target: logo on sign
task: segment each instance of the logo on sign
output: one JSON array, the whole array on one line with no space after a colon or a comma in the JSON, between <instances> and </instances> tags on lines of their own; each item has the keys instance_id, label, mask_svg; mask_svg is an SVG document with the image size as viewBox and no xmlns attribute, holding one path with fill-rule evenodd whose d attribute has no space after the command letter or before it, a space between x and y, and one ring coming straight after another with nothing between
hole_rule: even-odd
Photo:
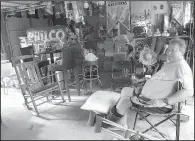
<instances>
[{"instance_id":1,"label":"logo on sign","mask_svg":"<svg viewBox=\"0 0 195 141\"><path fill-rule=\"evenodd\" d=\"M42 30L29 31L27 34L28 42L42 42L50 40L59 40L64 43L65 38L66 36L65 31L64 31L61 29L51 29L53 30L48 31L50 32Z\"/></svg>"}]
</instances>

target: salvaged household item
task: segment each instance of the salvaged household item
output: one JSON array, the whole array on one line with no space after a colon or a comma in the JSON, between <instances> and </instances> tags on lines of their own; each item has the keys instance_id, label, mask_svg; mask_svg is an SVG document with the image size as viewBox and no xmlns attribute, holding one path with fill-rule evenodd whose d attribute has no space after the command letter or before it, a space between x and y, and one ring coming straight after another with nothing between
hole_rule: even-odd
<instances>
[{"instance_id":1,"label":"salvaged household item","mask_svg":"<svg viewBox=\"0 0 195 141\"><path fill-rule=\"evenodd\" d=\"M128 86L132 85L131 84L131 77L130 77L132 73L132 67L129 61L115 61L113 62L112 71L111 87L111 88L114 92L116 88L122 88Z\"/></svg>"},{"instance_id":2,"label":"salvaged household item","mask_svg":"<svg viewBox=\"0 0 195 141\"><path fill-rule=\"evenodd\" d=\"M97 61L89 61L85 60L84 62L83 71L83 86L85 85L86 90L87 88L86 83L89 82L89 88L91 93L93 88L92 84L93 86L93 81L97 80L96 81L100 84L101 87L102 85L102 84L100 80L99 69L97 63Z\"/></svg>"},{"instance_id":3,"label":"salvaged household item","mask_svg":"<svg viewBox=\"0 0 195 141\"><path fill-rule=\"evenodd\" d=\"M32 103L34 109L38 116L39 114L39 112L37 107L47 102L49 102L49 98L52 94L53 91L60 90L60 95L63 101L65 101L64 98L64 94L60 88L58 82L51 81L49 80L53 80L51 78L56 74L52 73L48 74L44 77L49 79L47 80L51 82L46 85L44 85L42 79L40 75L40 70L39 72L38 66L36 61L34 61L19 63L14 62L14 61L18 61L14 59L13 64L19 81L22 92L25 102L25 104L29 110L33 108L30 107ZM46 98L46 101L40 103L41 102L38 100L45 98ZM39 104L38 102L39 101Z\"/></svg>"},{"instance_id":4,"label":"salvaged household item","mask_svg":"<svg viewBox=\"0 0 195 141\"><path fill-rule=\"evenodd\" d=\"M5 79L7 78L11 80L14 80L12 78L16 77L16 74L13 67L12 68L12 64L9 62L5 62L5 60L3 61L1 61L1 85L2 85L4 90L4 94L8 94L8 89L6 87L10 84L6 84L7 81Z\"/></svg>"},{"instance_id":5,"label":"salvaged household item","mask_svg":"<svg viewBox=\"0 0 195 141\"><path fill-rule=\"evenodd\" d=\"M71 100L69 89L69 85L68 81L69 83L68 74L68 70L73 70L74 74L74 76L76 83L76 88L78 92L78 95L80 95L80 89L79 76L77 68L77 64L76 62L78 58L79 60L80 54L78 53L81 53L81 49L79 48L75 45L75 46L68 47L64 47L62 50L62 64L52 64L49 66L52 71L54 72L63 73L63 79L59 82L62 83L62 80L65 86L64 89L68 95L68 98L70 102Z\"/></svg>"}]
</instances>

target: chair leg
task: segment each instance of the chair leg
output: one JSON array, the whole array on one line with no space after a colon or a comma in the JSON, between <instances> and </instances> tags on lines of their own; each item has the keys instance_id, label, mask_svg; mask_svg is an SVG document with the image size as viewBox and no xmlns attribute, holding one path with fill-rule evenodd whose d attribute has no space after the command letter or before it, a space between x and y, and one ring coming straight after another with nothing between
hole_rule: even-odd
<instances>
[{"instance_id":1,"label":"chair leg","mask_svg":"<svg viewBox=\"0 0 195 141\"><path fill-rule=\"evenodd\" d=\"M176 140L179 140L180 134L180 114L177 114L176 127ZM178 103L178 113L181 113L181 103Z\"/></svg>"},{"instance_id":2,"label":"chair leg","mask_svg":"<svg viewBox=\"0 0 195 141\"><path fill-rule=\"evenodd\" d=\"M46 96L46 97L47 102L51 101L49 100L49 96ZM52 92L49 92L49 95L52 95ZM43 92L43 94L44 94L44 93Z\"/></svg>"},{"instance_id":3,"label":"chair leg","mask_svg":"<svg viewBox=\"0 0 195 141\"><path fill-rule=\"evenodd\" d=\"M159 130L155 127L157 126L164 122L170 118L174 116L175 115L173 115L169 117L154 125L146 118L145 119L145 115L144 117L140 112L138 112L141 117L142 115L143 120L144 119L150 124L151 128L148 129L141 133L145 133L150 130L154 128L162 137L166 139L165 135L158 131Z\"/></svg>"},{"instance_id":4,"label":"chair leg","mask_svg":"<svg viewBox=\"0 0 195 141\"><path fill-rule=\"evenodd\" d=\"M62 90L60 90L60 94L63 102L67 102L66 101L64 98L64 94Z\"/></svg>"},{"instance_id":5,"label":"chair leg","mask_svg":"<svg viewBox=\"0 0 195 141\"><path fill-rule=\"evenodd\" d=\"M5 83L2 79L3 88L4 90L4 94L7 95L8 93L8 89L6 94L6 90Z\"/></svg>"},{"instance_id":6,"label":"chair leg","mask_svg":"<svg viewBox=\"0 0 195 141\"><path fill-rule=\"evenodd\" d=\"M180 134L180 115L178 113L177 117L176 126L176 140L179 140Z\"/></svg>"},{"instance_id":7,"label":"chair leg","mask_svg":"<svg viewBox=\"0 0 195 141\"><path fill-rule=\"evenodd\" d=\"M147 117L151 115L149 114L148 114L144 117L146 118ZM139 120L143 120L142 116L141 118L140 116Z\"/></svg>"},{"instance_id":8,"label":"chair leg","mask_svg":"<svg viewBox=\"0 0 195 141\"><path fill-rule=\"evenodd\" d=\"M30 91L30 96L35 110L37 114L38 117L39 115L39 113L35 102L33 96L31 92Z\"/></svg>"},{"instance_id":9,"label":"chair leg","mask_svg":"<svg viewBox=\"0 0 195 141\"><path fill-rule=\"evenodd\" d=\"M80 96L80 88L79 75L77 68L75 68L73 69L76 82L76 88L78 92L78 96Z\"/></svg>"},{"instance_id":10,"label":"chair leg","mask_svg":"<svg viewBox=\"0 0 195 141\"><path fill-rule=\"evenodd\" d=\"M91 111L90 112L88 122L89 127L90 126L93 126L95 122L95 118L96 116L95 112Z\"/></svg>"},{"instance_id":11,"label":"chair leg","mask_svg":"<svg viewBox=\"0 0 195 141\"><path fill-rule=\"evenodd\" d=\"M136 112L135 121L134 122L133 131L135 128L137 120L138 112Z\"/></svg>"},{"instance_id":12,"label":"chair leg","mask_svg":"<svg viewBox=\"0 0 195 141\"><path fill-rule=\"evenodd\" d=\"M63 73L64 80L66 91L68 95L69 102L71 102L71 99L69 90L68 77L68 73L69 72L65 71Z\"/></svg>"},{"instance_id":13,"label":"chair leg","mask_svg":"<svg viewBox=\"0 0 195 141\"><path fill-rule=\"evenodd\" d=\"M61 97L63 102L67 102L66 101L64 98L64 93L60 85L60 82L58 81L59 88ZM57 77L56 76L56 78L57 78Z\"/></svg>"},{"instance_id":14,"label":"chair leg","mask_svg":"<svg viewBox=\"0 0 195 141\"><path fill-rule=\"evenodd\" d=\"M21 91L24 99L24 103L28 110L29 110L33 109L28 105L28 98L25 97L25 93L22 87L21 86Z\"/></svg>"},{"instance_id":15,"label":"chair leg","mask_svg":"<svg viewBox=\"0 0 195 141\"><path fill-rule=\"evenodd\" d=\"M96 133L100 133L102 128L103 118L97 115L96 114L96 119L94 131Z\"/></svg>"},{"instance_id":16,"label":"chair leg","mask_svg":"<svg viewBox=\"0 0 195 141\"><path fill-rule=\"evenodd\" d=\"M176 126L176 123L170 118L169 120ZM167 116L166 116L164 117L169 117Z\"/></svg>"},{"instance_id":17,"label":"chair leg","mask_svg":"<svg viewBox=\"0 0 195 141\"><path fill-rule=\"evenodd\" d=\"M99 83L101 88L102 88L103 85L102 84L101 80L99 78L97 79Z\"/></svg>"}]
</instances>

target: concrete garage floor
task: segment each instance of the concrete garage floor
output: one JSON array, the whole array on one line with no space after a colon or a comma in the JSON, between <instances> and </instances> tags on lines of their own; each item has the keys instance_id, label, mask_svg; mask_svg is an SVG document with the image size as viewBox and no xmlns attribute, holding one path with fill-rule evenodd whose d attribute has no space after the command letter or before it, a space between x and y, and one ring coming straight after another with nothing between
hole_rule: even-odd
<instances>
[{"instance_id":1,"label":"concrete garage floor","mask_svg":"<svg viewBox=\"0 0 195 141\"><path fill-rule=\"evenodd\" d=\"M45 104L39 107L41 114L42 118L38 117L34 115L28 110L23 106L24 101L20 90L9 88L9 94L5 96L1 87L1 115L2 119L1 130L1 140L43 140L41 139L49 140L111 140L114 138L104 133L94 133L93 127L88 127L87 123L89 112L81 110L80 108L84 103L89 96L90 95L85 95L82 90L81 96L77 96L76 92L72 90L71 93L72 102L68 102L58 105L49 104ZM184 110L185 114L190 115L190 121L181 124L180 139L194 140L194 98L193 100L188 101L187 105ZM174 140L175 137L175 126L170 122L164 122L158 129L165 133ZM111 73L101 73L101 79L103 86L103 90L109 90L110 86ZM139 120L137 123L136 130L141 131L148 127L149 127L147 123ZM128 111L128 120L129 126L132 130L135 113L134 115L132 111ZM149 119L153 122L161 119L158 117L152 117ZM157 136L156 132L148 132L149 135ZM121 122L124 120L122 118Z\"/></svg>"},{"instance_id":2,"label":"concrete garage floor","mask_svg":"<svg viewBox=\"0 0 195 141\"><path fill-rule=\"evenodd\" d=\"M102 134L95 134L92 128L86 126L88 118L88 112L86 111L80 110L80 106L83 104L87 97L88 96L81 96L76 98L72 97L73 102L69 103L64 103L64 105L57 105L46 104L39 107L41 114L42 118L35 116L29 111L24 108L23 103L23 98L19 90L13 89L9 89L9 94L4 96L2 88L1 90L1 114L2 118L1 131L1 139L10 140L26 140L37 139L42 140L40 139L50 140L54 139L61 140L95 140L99 140L103 139Z\"/></svg>"},{"instance_id":3,"label":"concrete garage floor","mask_svg":"<svg viewBox=\"0 0 195 141\"><path fill-rule=\"evenodd\" d=\"M87 111L80 110L80 107L89 96L83 95L79 97L73 94L71 103L65 103L61 105L56 105L46 104L40 107L41 114L43 118L38 117L33 115L30 111L26 110L23 105L23 99L20 90L13 89L9 89L9 94L7 95L3 94L3 90L1 88L1 114L3 123L1 125L1 140L33 140L37 139L42 140L40 139L50 140L54 139L59 140L101 140L112 139L114 138L103 133L97 133L99 134L94 133L93 128L87 126L88 115ZM185 123L181 123L181 139L185 139L192 140L194 139L194 111L193 102L189 102L189 104L186 109L184 113L190 114L190 121ZM172 123L168 122L164 124L158 129L164 130L164 132L174 139L175 133L175 129ZM138 121L136 130L143 131L143 126L145 130L145 128L149 125L143 121ZM130 117L129 120L130 127L132 127L133 119L134 118L133 114L129 110L128 116ZM159 120L159 118L153 118L152 121ZM155 135L152 131L149 135Z\"/></svg>"}]
</instances>

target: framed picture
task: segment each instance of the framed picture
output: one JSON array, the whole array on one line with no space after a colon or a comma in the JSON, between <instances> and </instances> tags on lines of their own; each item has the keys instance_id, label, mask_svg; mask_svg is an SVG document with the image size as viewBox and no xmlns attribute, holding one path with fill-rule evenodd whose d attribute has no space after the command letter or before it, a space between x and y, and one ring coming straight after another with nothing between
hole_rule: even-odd
<instances>
[{"instance_id":1,"label":"framed picture","mask_svg":"<svg viewBox=\"0 0 195 141\"><path fill-rule=\"evenodd\" d=\"M158 9L157 5L153 5L153 10L155 11L159 10Z\"/></svg>"},{"instance_id":2,"label":"framed picture","mask_svg":"<svg viewBox=\"0 0 195 141\"><path fill-rule=\"evenodd\" d=\"M160 6L160 10L163 10L164 9L164 5L161 4Z\"/></svg>"}]
</instances>

